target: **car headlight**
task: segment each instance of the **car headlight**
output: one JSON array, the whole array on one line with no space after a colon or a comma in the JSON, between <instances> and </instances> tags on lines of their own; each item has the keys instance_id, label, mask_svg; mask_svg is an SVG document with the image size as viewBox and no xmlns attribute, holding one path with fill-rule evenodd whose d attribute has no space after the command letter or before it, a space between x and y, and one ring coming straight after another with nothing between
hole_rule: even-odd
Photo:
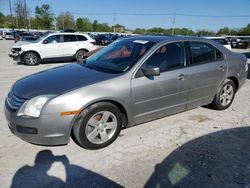
<instances>
[{"instance_id":1,"label":"car headlight","mask_svg":"<svg viewBox=\"0 0 250 188\"><path fill-rule=\"evenodd\" d=\"M41 95L43 96L39 96L32 98L32 99L25 102L20 109L17 114L17 116L25 116L38 118L40 115L42 109L45 104L51 99L55 97L55 95Z\"/></svg>"},{"instance_id":2,"label":"car headlight","mask_svg":"<svg viewBox=\"0 0 250 188\"><path fill-rule=\"evenodd\" d=\"M12 52L18 52L22 51L21 47L14 47L13 49L12 47Z\"/></svg>"}]
</instances>

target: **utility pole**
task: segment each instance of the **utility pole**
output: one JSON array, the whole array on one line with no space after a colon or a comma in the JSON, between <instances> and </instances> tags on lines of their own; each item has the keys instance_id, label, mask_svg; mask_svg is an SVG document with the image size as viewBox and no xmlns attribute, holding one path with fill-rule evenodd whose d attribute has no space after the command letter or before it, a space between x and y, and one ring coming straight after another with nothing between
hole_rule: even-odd
<instances>
[{"instance_id":1,"label":"utility pole","mask_svg":"<svg viewBox=\"0 0 250 188\"><path fill-rule=\"evenodd\" d=\"M9 0L10 16L11 16L12 29L14 32L14 25L13 21L12 8L11 0Z\"/></svg>"},{"instance_id":2,"label":"utility pole","mask_svg":"<svg viewBox=\"0 0 250 188\"><path fill-rule=\"evenodd\" d=\"M64 28L64 21L65 23L64 14L63 16L63 30Z\"/></svg>"},{"instance_id":3,"label":"utility pole","mask_svg":"<svg viewBox=\"0 0 250 188\"><path fill-rule=\"evenodd\" d=\"M54 29L56 32L57 28L57 24L55 16L54 18Z\"/></svg>"},{"instance_id":4,"label":"utility pole","mask_svg":"<svg viewBox=\"0 0 250 188\"><path fill-rule=\"evenodd\" d=\"M116 13L114 13L114 23L113 32L116 33Z\"/></svg>"},{"instance_id":5,"label":"utility pole","mask_svg":"<svg viewBox=\"0 0 250 188\"><path fill-rule=\"evenodd\" d=\"M175 13L173 18L172 25L173 23L172 31L172 35L174 35L175 25L176 20L175 19Z\"/></svg>"},{"instance_id":6,"label":"utility pole","mask_svg":"<svg viewBox=\"0 0 250 188\"><path fill-rule=\"evenodd\" d=\"M27 12L26 0L24 0L24 4L25 18L25 25L27 30L29 31L29 27L28 23Z\"/></svg>"},{"instance_id":7,"label":"utility pole","mask_svg":"<svg viewBox=\"0 0 250 188\"><path fill-rule=\"evenodd\" d=\"M31 29L31 25L30 16L28 20L28 25L29 27L27 28Z\"/></svg>"}]
</instances>

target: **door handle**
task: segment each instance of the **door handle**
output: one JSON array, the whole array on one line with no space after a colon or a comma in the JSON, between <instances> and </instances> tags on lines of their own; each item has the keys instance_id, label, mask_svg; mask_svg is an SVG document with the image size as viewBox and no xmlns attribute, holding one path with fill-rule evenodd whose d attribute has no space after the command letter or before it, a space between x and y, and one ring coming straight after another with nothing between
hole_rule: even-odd
<instances>
[{"instance_id":1,"label":"door handle","mask_svg":"<svg viewBox=\"0 0 250 188\"><path fill-rule=\"evenodd\" d=\"M220 66L218 69L222 72L224 72L225 69L224 66Z\"/></svg>"},{"instance_id":2,"label":"door handle","mask_svg":"<svg viewBox=\"0 0 250 188\"><path fill-rule=\"evenodd\" d=\"M185 75L184 74L180 74L177 78L179 80L185 80Z\"/></svg>"}]
</instances>

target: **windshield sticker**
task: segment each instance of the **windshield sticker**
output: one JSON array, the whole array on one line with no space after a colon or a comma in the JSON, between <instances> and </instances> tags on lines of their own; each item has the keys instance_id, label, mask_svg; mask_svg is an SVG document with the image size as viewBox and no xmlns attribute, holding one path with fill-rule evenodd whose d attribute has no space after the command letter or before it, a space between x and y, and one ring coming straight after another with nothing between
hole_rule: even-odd
<instances>
[{"instance_id":1,"label":"windshield sticker","mask_svg":"<svg viewBox=\"0 0 250 188\"><path fill-rule=\"evenodd\" d=\"M140 40L136 40L132 42L136 43L145 44L149 42L150 41Z\"/></svg>"}]
</instances>

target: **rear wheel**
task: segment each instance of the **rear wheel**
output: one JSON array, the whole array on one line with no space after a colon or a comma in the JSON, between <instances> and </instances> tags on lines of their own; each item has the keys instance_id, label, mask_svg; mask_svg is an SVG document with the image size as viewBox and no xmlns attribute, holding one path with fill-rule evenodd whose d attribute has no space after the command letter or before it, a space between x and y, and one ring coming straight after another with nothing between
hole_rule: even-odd
<instances>
[{"instance_id":1,"label":"rear wheel","mask_svg":"<svg viewBox=\"0 0 250 188\"><path fill-rule=\"evenodd\" d=\"M87 149L99 149L107 146L111 144L118 136L121 130L122 126L122 115L119 109L114 105L110 103L105 102L101 102L92 105L81 112L78 118L73 127L73 134L79 145Z\"/></svg>"},{"instance_id":2,"label":"rear wheel","mask_svg":"<svg viewBox=\"0 0 250 188\"><path fill-rule=\"evenodd\" d=\"M212 103L211 102L211 107L218 110L223 110L228 108L232 103L233 102L236 90L236 88L234 82L231 80L227 79L222 85L218 90L216 94Z\"/></svg>"},{"instance_id":3,"label":"rear wheel","mask_svg":"<svg viewBox=\"0 0 250 188\"><path fill-rule=\"evenodd\" d=\"M27 65L30 66L38 65L39 63L39 57L36 53L32 52L27 52L27 54L26 52L22 58L22 63Z\"/></svg>"},{"instance_id":4,"label":"rear wheel","mask_svg":"<svg viewBox=\"0 0 250 188\"><path fill-rule=\"evenodd\" d=\"M77 51L77 53L75 55L76 61L78 62L82 62L84 58L84 57L87 52L86 50L81 50Z\"/></svg>"}]
</instances>

